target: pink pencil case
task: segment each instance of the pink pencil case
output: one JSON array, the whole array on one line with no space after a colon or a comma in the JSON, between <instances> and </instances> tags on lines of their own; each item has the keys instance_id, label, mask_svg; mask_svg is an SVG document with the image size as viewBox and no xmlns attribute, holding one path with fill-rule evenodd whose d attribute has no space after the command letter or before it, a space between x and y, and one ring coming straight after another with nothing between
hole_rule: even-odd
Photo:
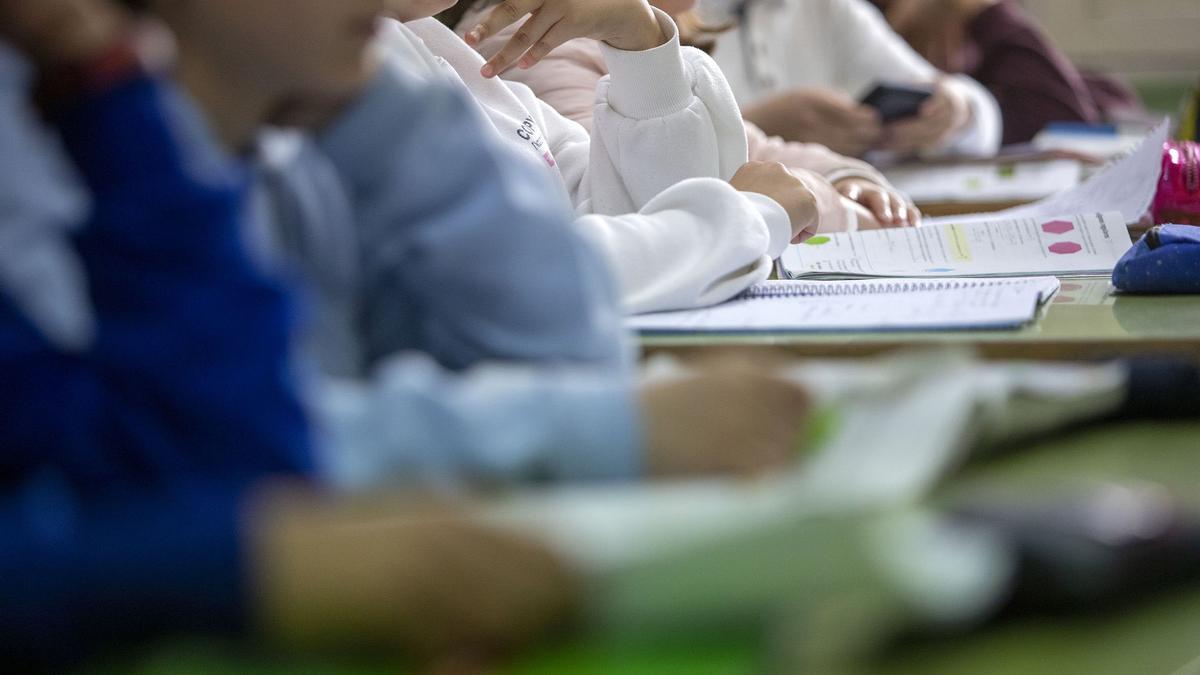
<instances>
[{"instance_id":1,"label":"pink pencil case","mask_svg":"<svg viewBox=\"0 0 1200 675\"><path fill-rule=\"evenodd\" d=\"M1168 141L1164 146L1162 165L1162 172L1152 209L1152 213L1155 223L1183 223L1200 226L1200 143L1189 141Z\"/></svg>"}]
</instances>

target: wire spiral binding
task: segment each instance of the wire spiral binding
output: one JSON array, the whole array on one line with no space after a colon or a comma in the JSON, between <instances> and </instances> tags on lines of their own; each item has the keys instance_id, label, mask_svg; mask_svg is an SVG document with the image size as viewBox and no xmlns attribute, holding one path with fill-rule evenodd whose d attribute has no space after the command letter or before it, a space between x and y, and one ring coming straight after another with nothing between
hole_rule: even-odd
<instances>
[{"instance_id":1,"label":"wire spiral binding","mask_svg":"<svg viewBox=\"0 0 1200 675\"><path fill-rule=\"evenodd\" d=\"M987 287L1012 284L1012 281L991 279L957 280L932 280L906 280L881 283L859 283L847 284L799 282L783 284L757 285L745 291L741 297L745 299L759 299L789 297L822 297L954 290Z\"/></svg>"}]
</instances>

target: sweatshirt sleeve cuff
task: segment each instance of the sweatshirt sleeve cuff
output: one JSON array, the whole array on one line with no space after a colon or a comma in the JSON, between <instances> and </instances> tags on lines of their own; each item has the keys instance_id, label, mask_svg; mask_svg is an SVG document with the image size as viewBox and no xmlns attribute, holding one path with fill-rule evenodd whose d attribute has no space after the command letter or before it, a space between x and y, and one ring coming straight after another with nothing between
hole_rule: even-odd
<instances>
[{"instance_id":1,"label":"sweatshirt sleeve cuff","mask_svg":"<svg viewBox=\"0 0 1200 675\"><path fill-rule=\"evenodd\" d=\"M840 168L823 175L829 183L836 185L838 182L849 179L862 179L889 189L894 189L890 182L878 172L871 170L866 170L851 168Z\"/></svg>"},{"instance_id":2,"label":"sweatshirt sleeve cuff","mask_svg":"<svg viewBox=\"0 0 1200 675\"><path fill-rule=\"evenodd\" d=\"M549 462L555 477L577 480L625 480L639 477L644 474L644 440L643 423L635 400L636 390L628 379L622 378L580 378L570 386L574 389L569 396L557 396L552 402L560 408L554 417L564 425L559 436L563 441Z\"/></svg>"},{"instance_id":3,"label":"sweatshirt sleeve cuff","mask_svg":"<svg viewBox=\"0 0 1200 675\"><path fill-rule=\"evenodd\" d=\"M770 236L770 242L767 254L772 260L777 259L784 251L790 243L792 238L792 228L790 218L786 210L778 202L762 194L747 192L740 193L750 200L765 222Z\"/></svg>"},{"instance_id":4,"label":"sweatshirt sleeve cuff","mask_svg":"<svg viewBox=\"0 0 1200 675\"><path fill-rule=\"evenodd\" d=\"M951 139L943 151L948 150L964 155L987 156L994 155L999 149L1001 144L1002 122L998 104L992 94L977 82L962 75L952 75L946 79L948 84L963 93L970 105L972 117L970 124L956 136Z\"/></svg>"},{"instance_id":5,"label":"sweatshirt sleeve cuff","mask_svg":"<svg viewBox=\"0 0 1200 675\"><path fill-rule=\"evenodd\" d=\"M635 52L616 49L602 42L600 46L609 69L608 103L618 114L635 119L650 119L667 115L686 108L692 100L692 89L682 56L678 30L673 20L661 10L653 8L663 32L670 37L664 44L648 50Z\"/></svg>"}]
</instances>

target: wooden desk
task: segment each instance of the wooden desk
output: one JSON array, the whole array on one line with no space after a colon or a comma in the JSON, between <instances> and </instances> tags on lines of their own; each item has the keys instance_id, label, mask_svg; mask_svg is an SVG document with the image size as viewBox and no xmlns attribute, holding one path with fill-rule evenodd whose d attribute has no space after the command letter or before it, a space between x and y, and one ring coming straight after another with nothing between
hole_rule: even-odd
<instances>
[{"instance_id":1,"label":"wooden desk","mask_svg":"<svg viewBox=\"0 0 1200 675\"><path fill-rule=\"evenodd\" d=\"M1025 205L1027 201L964 202L940 202L917 202L916 206L924 216L931 217L954 216L994 212Z\"/></svg>"},{"instance_id":2,"label":"wooden desk","mask_svg":"<svg viewBox=\"0 0 1200 675\"><path fill-rule=\"evenodd\" d=\"M641 337L646 353L667 352L688 355L717 348L740 347L775 347L808 357L856 357L900 349L936 346L961 346L975 349L986 358L1062 360L1089 359L1143 353L1173 353L1200 359L1200 296L1119 296L1111 292L1108 278L1064 279L1062 289L1034 323L1016 331L976 331L789 334L700 334Z\"/></svg>"}]
</instances>

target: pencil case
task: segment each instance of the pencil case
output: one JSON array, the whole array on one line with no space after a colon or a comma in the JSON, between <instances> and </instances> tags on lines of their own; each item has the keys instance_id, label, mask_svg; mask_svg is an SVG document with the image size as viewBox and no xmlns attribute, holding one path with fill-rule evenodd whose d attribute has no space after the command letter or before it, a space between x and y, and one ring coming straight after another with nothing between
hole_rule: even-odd
<instances>
[{"instance_id":1,"label":"pencil case","mask_svg":"<svg viewBox=\"0 0 1200 675\"><path fill-rule=\"evenodd\" d=\"M1181 223L1200 225L1200 143L1189 141L1169 141L1164 146L1161 175L1152 208L1152 214L1155 223Z\"/></svg>"},{"instance_id":2,"label":"pencil case","mask_svg":"<svg viewBox=\"0 0 1200 675\"><path fill-rule=\"evenodd\" d=\"M1118 290L1131 293L1200 293L1200 228L1191 225L1165 224L1152 227L1118 262L1113 271L1113 283Z\"/></svg>"}]
</instances>

